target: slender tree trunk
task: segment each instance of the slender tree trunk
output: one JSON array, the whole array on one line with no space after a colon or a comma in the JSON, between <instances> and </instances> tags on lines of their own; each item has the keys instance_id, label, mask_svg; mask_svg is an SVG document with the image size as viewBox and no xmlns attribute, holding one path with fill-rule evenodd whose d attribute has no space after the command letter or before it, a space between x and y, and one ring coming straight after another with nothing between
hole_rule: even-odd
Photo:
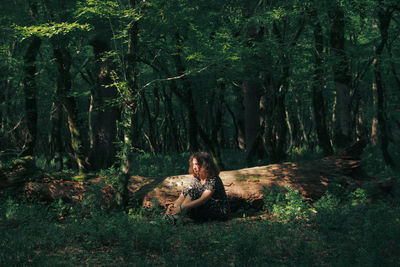
<instances>
[{"instance_id":1,"label":"slender tree trunk","mask_svg":"<svg viewBox=\"0 0 400 267\"><path fill-rule=\"evenodd\" d=\"M178 94L185 105L188 111L189 131L189 151L198 151L199 149L198 139L197 138L199 134L199 126L197 116L197 111L196 111L193 97L192 92L192 85L184 76L183 80L184 94ZM183 75L186 71L185 67L182 62L181 55L182 51L180 47L182 44L182 40L178 32L175 36L178 48L177 54L173 56L175 63L176 68L178 75Z\"/></svg>"},{"instance_id":2,"label":"slender tree trunk","mask_svg":"<svg viewBox=\"0 0 400 267\"><path fill-rule=\"evenodd\" d=\"M155 154L157 151L157 146L155 138L155 128L154 130L155 122L156 118L157 120L157 115L152 115L150 109L149 104L148 102L145 94L143 94L142 97L143 104L144 110L146 114L148 127L148 133L147 138L148 136L148 141L149 147L152 153Z\"/></svg>"},{"instance_id":3,"label":"slender tree trunk","mask_svg":"<svg viewBox=\"0 0 400 267\"><path fill-rule=\"evenodd\" d=\"M275 114L273 123L274 123L276 128L275 133L275 149L272 150L271 159L276 162L284 160L286 157L286 152L285 148L287 141L287 134L288 130L286 120L286 97L289 85L290 69L290 65L288 57L288 51L285 50L295 46L303 30L304 26L304 18L302 18L297 29L296 33L294 37L290 42L287 48L282 45L285 43L285 36L281 32L278 26L276 20L273 24L273 33L276 37L281 45L281 49L282 49L280 57L281 63L281 76L278 84L274 89L275 104L273 112ZM284 30L286 26L286 20L283 24Z\"/></svg>"},{"instance_id":4,"label":"slender tree trunk","mask_svg":"<svg viewBox=\"0 0 400 267\"><path fill-rule=\"evenodd\" d=\"M73 152L73 158L80 172L82 173L86 171L86 168L84 160L83 145L81 133L81 127L80 122L78 118L78 114L76 102L74 96L71 95L71 77L70 73L71 61L71 57L69 51L65 48L54 48L54 55L55 61L57 65L58 70L57 87L57 94L64 109L66 111L71 140L71 145Z\"/></svg>"},{"instance_id":5,"label":"slender tree trunk","mask_svg":"<svg viewBox=\"0 0 400 267\"><path fill-rule=\"evenodd\" d=\"M56 99L53 103L50 117L51 127L51 131L49 136L50 158L54 159L55 169L58 171L64 169L62 156L64 149L62 143L61 133L62 119L62 109L59 97L56 97Z\"/></svg>"},{"instance_id":6,"label":"slender tree trunk","mask_svg":"<svg viewBox=\"0 0 400 267\"><path fill-rule=\"evenodd\" d=\"M259 57L257 56L252 56L252 58L247 59L251 61L251 63L244 66L244 73L245 79L241 85L243 93L245 111L244 115L245 129L245 143L247 158L247 164L250 166L256 156L254 147L256 144L257 136L260 129L260 109L259 111L261 92L261 83L257 83L259 70L253 68ZM245 35L248 40L247 44L249 50L253 49L251 47L254 42L260 42L262 37L262 29L255 24L250 24L245 30ZM255 2L254 0L246 0L244 3L243 17L246 19L250 19L254 14Z\"/></svg>"},{"instance_id":7,"label":"slender tree trunk","mask_svg":"<svg viewBox=\"0 0 400 267\"><path fill-rule=\"evenodd\" d=\"M302 136L303 139L306 144L309 144L309 140L305 127L300 111L300 104L297 98L295 99L296 107L296 113L297 119L299 123Z\"/></svg>"},{"instance_id":8,"label":"slender tree trunk","mask_svg":"<svg viewBox=\"0 0 400 267\"><path fill-rule=\"evenodd\" d=\"M1 115L0 124L0 134L1 136L5 135L6 131L8 130L9 118L9 93L10 81L9 79L5 79L1 82L0 87L0 104L1 110L0 109ZM2 146L0 146L0 147L4 147Z\"/></svg>"},{"instance_id":9,"label":"slender tree trunk","mask_svg":"<svg viewBox=\"0 0 400 267\"><path fill-rule=\"evenodd\" d=\"M280 161L286 158L285 146L287 141L287 134L288 130L286 120L286 94L288 86L287 82L289 77L289 72L286 70L283 78L285 82L279 87L277 99L277 120L275 121L277 125L277 145L273 159L276 161Z\"/></svg>"},{"instance_id":10,"label":"slender tree trunk","mask_svg":"<svg viewBox=\"0 0 400 267\"><path fill-rule=\"evenodd\" d=\"M33 155L37 137L37 97L37 93L38 89L35 81L36 69L35 61L41 45L41 39L35 36L30 40L28 48L24 57L24 81L23 79L24 87L25 109L27 129L29 134L27 142L24 149L23 155Z\"/></svg>"},{"instance_id":11,"label":"slender tree trunk","mask_svg":"<svg viewBox=\"0 0 400 267\"><path fill-rule=\"evenodd\" d=\"M175 147L175 151L179 153L180 149L179 142L180 138L178 134L177 124L174 113L173 109L172 98L172 91L169 95L166 91L164 87L163 89L163 93L165 101L166 112L167 118L169 122L169 128L171 132L172 141L171 143L172 147ZM164 137L167 138L167 137L168 136Z\"/></svg>"},{"instance_id":12,"label":"slender tree trunk","mask_svg":"<svg viewBox=\"0 0 400 267\"><path fill-rule=\"evenodd\" d=\"M89 43L93 46L94 50L96 69L96 78L95 83L92 87L92 90L89 108L89 113L90 117L89 122L90 151L89 156L89 160L90 168L94 170L104 169L113 165L116 159L116 149L115 145L117 132L117 122L120 117L120 110L116 101L118 95L116 87L111 85L113 81L111 80L112 64L112 59L103 59L106 52L111 51L107 42L98 38L95 38Z\"/></svg>"},{"instance_id":13,"label":"slender tree trunk","mask_svg":"<svg viewBox=\"0 0 400 267\"><path fill-rule=\"evenodd\" d=\"M245 124L245 141L246 147L247 157L250 161L253 156L250 154L256 141L258 131L260 127L259 110L259 101L260 97L258 88L255 83L249 80L242 83L242 88L244 97L245 109L245 114L244 118Z\"/></svg>"},{"instance_id":14,"label":"slender tree trunk","mask_svg":"<svg viewBox=\"0 0 400 267\"><path fill-rule=\"evenodd\" d=\"M330 36L331 54L333 57L334 62L333 71L335 91L336 95L334 110L334 137L335 145L339 148L344 148L351 144L352 140L351 110L350 103L350 89L351 77L349 73L349 63L345 51L345 21L344 12L337 2L336 2L330 17L331 29Z\"/></svg>"},{"instance_id":15,"label":"slender tree trunk","mask_svg":"<svg viewBox=\"0 0 400 267\"><path fill-rule=\"evenodd\" d=\"M390 61L391 69L393 76L396 82L396 87L397 85L398 92L400 92L400 78L397 72L397 71L394 59L393 58L391 45L386 45L387 47L388 53L390 57Z\"/></svg>"},{"instance_id":16,"label":"slender tree trunk","mask_svg":"<svg viewBox=\"0 0 400 267\"><path fill-rule=\"evenodd\" d=\"M119 176L116 193L116 203L122 210L127 206L129 197L128 192L128 184L130 177L133 163L132 161L133 139L137 138L138 129L137 122L137 106L138 102L137 99L138 95L137 74L138 73L137 66L138 38L138 33L139 29L138 25L138 21L131 21L130 26L128 29L129 39L129 67L126 76L127 76L129 88L128 89L128 99L123 99L124 103L122 110L122 118L123 144L121 154L121 173ZM135 9L137 4L136 0L130 0L130 8Z\"/></svg>"},{"instance_id":17,"label":"slender tree trunk","mask_svg":"<svg viewBox=\"0 0 400 267\"><path fill-rule=\"evenodd\" d=\"M323 151L325 156L331 155L333 151L330 141L330 138L327 130L326 121L326 116L324 100L322 89L323 85L322 55L323 51L323 41L322 28L316 14L316 10L313 10L311 14L314 24L314 29L315 51L316 49L315 58L315 64L314 77L312 89L312 93L313 107L316 129L318 138L318 142Z\"/></svg>"},{"instance_id":18,"label":"slender tree trunk","mask_svg":"<svg viewBox=\"0 0 400 267\"><path fill-rule=\"evenodd\" d=\"M217 160L219 166L222 170L225 167L221 156L221 145L223 138L223 131L222 133L223 128L222 121L223 113L222 111L224 102L225 90L225 83L220 83L219 85L218 92L218 96L216 105L215 120L214 126L212 130L211 137L211 141L212 140L214 144L215 153L214 155Z\"/></svg>"},{"instance_id":19,"label":"slender tree trunk","mask_svg":"<svg viewBox=\"0 0 400 267\"><path fill-rule=\"evenodd\" d=\"M388 37L388 31L393 12L389 10L383 10L381 7L378 12L378 20L380 33L381 37L381 41L375 51L376 56L373 62L374 70L374 75L376 87L377 97L377 117L379 142L385 162L392 167L396 165L394 161L389 153L388 149L389 141L387 127L387 119L385 110L384 85L382 78L382 53L384 48L387 43Z\"/></svg>"},{"instance_id":20,"label":"slender tree trunk","mask_svg":"<svg viewBox=\"0 0 400 267\"><path fill-rule=\"evenodd\" d=\"M246 149L246 140L245 119L245 107L244 102L243 91L242 90L238 88L234 88L234 100L233 109L228 109L231 115L235 125L235 130L236 136L235 140L237 143L237 148L238 148L243 151Z\"/></svg>"},{"instance_id":21,"label":"slender tree trunk","mask_svg":"<svg viewBox=\"0 0 400 267\"><path fill-rule=\"evenodd\" d=\"M379 131L378 120L377 116L378 112L377 108L378 104L378 100L377 85L375 79L372 84L372 100L373 108L372 106L373 112L372 122L371 129L371 143L374 145L378 145L379 143Z\"/></svg>"}]
</instances>

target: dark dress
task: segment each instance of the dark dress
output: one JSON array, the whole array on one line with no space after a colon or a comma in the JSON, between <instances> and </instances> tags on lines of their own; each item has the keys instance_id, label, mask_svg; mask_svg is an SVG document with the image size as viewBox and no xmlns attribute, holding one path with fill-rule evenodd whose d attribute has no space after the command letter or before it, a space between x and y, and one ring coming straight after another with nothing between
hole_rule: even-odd
<instances>
[{"instance_id":1,"label":"dark dress","mask_svg":"<svg viewBox=\"0 0 400 267\"><path fill-rule=\"evenodd\" d=\"M209 190L213 191L211 198L205 203L199 207L193 208L188 210L187 215L191 218L195 220L201 221L214 220L222 220L227 219L230 210L229 203L224 186L219 176L215 176L207 179L203 186L198 178L193 178L190 184L189 188L185 188L182 193L185 197L189 194L192 200L195 200L201 197L201 196L205 190Z\"/></svg>"}]
</instances>

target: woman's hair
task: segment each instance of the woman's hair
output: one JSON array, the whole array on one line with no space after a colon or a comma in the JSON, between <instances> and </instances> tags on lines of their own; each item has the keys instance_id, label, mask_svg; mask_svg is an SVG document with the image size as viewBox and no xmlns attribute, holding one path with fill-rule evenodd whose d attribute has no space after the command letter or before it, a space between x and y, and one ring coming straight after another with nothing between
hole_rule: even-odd
<instances>
[{"instance_id":1,"label":"woman's hair","mask_svg":"<svg viewBox=\"0 0 400 267\"><path fill-rule=\"evenodd\" d=\"M190 174L194 174L193 169L193 160L194 158L198 161L200 169L199 173L200 177L198 178L205 178L207 179L211 177L218 176L220 172L218 167L211 156L208 153L204 152L197 152L193 154L192 154L189 161L190 166L189 167L189 172Z\"/></svg>"}]
</instances>

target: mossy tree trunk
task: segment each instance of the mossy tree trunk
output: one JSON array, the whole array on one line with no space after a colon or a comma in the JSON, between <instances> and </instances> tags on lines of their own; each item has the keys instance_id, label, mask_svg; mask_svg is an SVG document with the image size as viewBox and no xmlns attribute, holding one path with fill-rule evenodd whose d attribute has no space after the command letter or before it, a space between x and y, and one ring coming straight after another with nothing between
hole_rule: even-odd
<instances>
[{"instance_id":1,"label":"mossy tree trunk","mask_svg":"<svg viewBox=\"0 0 400 267\"><path fill-rule=\"evenodd\" d=\"M137 66L138 54L138 36L139 28L138 21L134 18L129 24L128 33L129 37L128 52L128 60L129 66L126 71L125 76L128 81L128 88L123 87L124 92L122 101L123 101L121 120L122 133L123 135L121 156L121 166L116 193L116 203L120 209L124 209L128 205L129 196L128 185L132 168L132 155L134 140L138 133L137 116L137 112L138 99L140 95L138 88L137 78L138 72ZM137 0L130 0L130 8L135 9L137 4Z\"/></svg>"}]
</instances>

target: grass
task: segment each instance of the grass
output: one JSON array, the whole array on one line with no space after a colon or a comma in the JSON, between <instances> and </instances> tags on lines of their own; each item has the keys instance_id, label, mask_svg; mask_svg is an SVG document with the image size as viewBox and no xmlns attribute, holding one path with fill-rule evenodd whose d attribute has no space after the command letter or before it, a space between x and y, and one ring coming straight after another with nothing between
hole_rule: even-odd
<instances>
[{"instance_id":1,"label":"grass","mask_svg":"<svg viewBox=\"0 0 400 267\"><path fill-rule=\"evenodd\" d=\"M98 265L105 266L239 266L395 266L400 264L400 242L400 208L398 204L383 200L372 204L362 201L356 201L362 194L351 192L348 200L342 201L333 194L329 193L311 207L296 196L296 191L292 190L275 201L270 201L274 211L267 220L258 220L242 218L234 218L225 222L213 222L185 225L181 223L173 226L165 224L162 220L162 209L132 209L128 212L103 210L89 201L78 204L60 202L48 204L2 197L0 201L0 262L6 266L23 266L27 265L54 266Z\"/></svg>"},{"instance_id":2,"label":"grass","mask_svg":"<svg viewBox=\"0 0 400 267\"><path fill-rule=\"evenodd\" d=\"M0 195L0 265L5 266L190 266L400 266L400 186L399 179L391 196L372 201L365 187L349 191L337 184L330 185L327 192L320 200L313 204L304 201L297 191L287 187L284 193L276 188L264 192L264 209L256 214L256 219L244 216L236 217L224 222L215 222L169 225L165 224L162 219L163 210L156 208L146 209L135 207L126 212L111 210L104 206L94 192L89 192L81 203L65 203L61 201L50 203L42 203L5 195ZM139 154L135 171L143 176L169 175L186 173L188 155L172 155L168 158L147 156ZM392 177L398 174L384 168L378 169L372 159L375 148L368 148L362 160L374 166L366 166L366 170L385 177L384 171ZM112 168L103 171L104 176L113 174L116 170ZM241 165L239 158L233 166ZM243 210L243 215L251 211Z\"/></svg>"}]
</instances>

